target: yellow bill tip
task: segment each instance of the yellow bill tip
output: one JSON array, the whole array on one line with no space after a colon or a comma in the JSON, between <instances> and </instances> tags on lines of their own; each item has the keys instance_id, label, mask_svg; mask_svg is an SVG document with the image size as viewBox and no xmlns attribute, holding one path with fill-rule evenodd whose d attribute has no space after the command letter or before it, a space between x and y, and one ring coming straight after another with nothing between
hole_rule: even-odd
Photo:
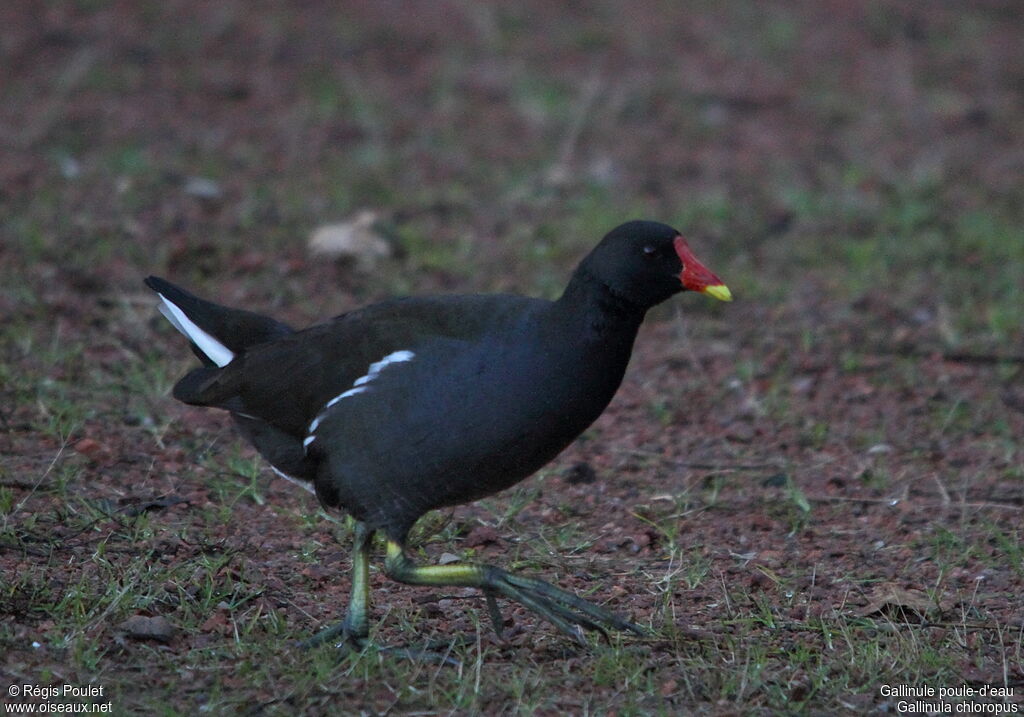
<instances>
[{"instance_id":1,"label":"yellow bill tip","mask_svg":"<svg viewBox=\"0 0 1024 717\"><path fill-rule=\"evenodd\" d=\"M727 302L732 300L732 296L730 291L726 285L720 284L707 286L701 291L721 301Z\"/></svg>"}]
</instances>

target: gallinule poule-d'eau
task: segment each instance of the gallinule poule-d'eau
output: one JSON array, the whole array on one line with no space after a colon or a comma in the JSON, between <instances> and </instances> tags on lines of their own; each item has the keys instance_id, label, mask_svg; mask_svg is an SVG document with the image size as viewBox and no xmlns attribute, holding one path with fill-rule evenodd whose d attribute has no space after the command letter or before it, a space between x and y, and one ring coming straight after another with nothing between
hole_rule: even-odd
<instances>
[{"instance_id":1,"label":"gallinule poule-d'eau","mask_svg":"<svg viewBox=\"0 0 1024 717\"><path fill-rule=\"evenodd\" d=\"M351 596L344 621L314 637L362 647L368 636L370 538L379 530L386 538L385 572L394 580L415 585L480 587L499 635L502 621L494 596L518 602L581 642L584 629L642 631L638 626L609 611L540 580L519 576L485 564L415 565L405 552L407 536L416 520L432 509L469 502L499 492L532 474L556 456L603 412L621 383L637 332L647 310L683 290L697 291L725 301L732 299L724 283L697 260L678 231L658 222L633 221L613 229L581 262L556 302L513 295L459 295L404 298L374 304L300 331L253 312L223 307L201 299L156 276L144 280L160 296L162 313L186 337L203 365L189 372L174 386L173 397L189 404L228 410L240 431L279 474L309 484L324 507L344 509L356 520Z\"/></svg>"}]
</instances>

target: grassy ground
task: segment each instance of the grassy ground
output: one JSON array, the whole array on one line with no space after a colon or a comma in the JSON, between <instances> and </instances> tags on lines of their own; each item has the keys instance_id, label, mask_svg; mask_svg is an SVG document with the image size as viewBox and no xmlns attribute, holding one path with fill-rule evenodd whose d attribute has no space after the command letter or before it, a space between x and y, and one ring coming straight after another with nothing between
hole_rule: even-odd
<instances>
[{"instance_id":1,"label":"grassy ground","mask_svg":"<svg viewBox=\"0 0 1024 717\"><path fill-rule=\"evenodd\" d=\"M7 2L0 10L0 636L2 684L101 686L115 713L855 714L906 710L886 687L975 690L968 699L1024 710L1024 448L1024 21L1015 3L633 3L551 4L431 3L211 3L131 4L91 2ZM298 651L293 642L340 618L347 596L348 526L318 513L313 498L274 478L220 416L174 403L168 389L191 362L179 336L158 316L140 277L156 272L226 304L244 305L301 325L394 293L513 290L554 297L577 259L610 227L637 216L675 224L738 298L728 306L685 295L651 314L620 395L596 425L540 475L495 498L428 519L418 532L424 561L449 553L545 576L650 626L650 638L615 637L582 650L510 605L507 643L496 640L478 597L397 586L373 572L375 638L397 646L458 635L461 668L412 663L375 651L342 659L330 649ZM308 232L366 208L378 210L398 253L368 273L306 256ZM133 637L126 620L160 617L174 630L162 640Z\"/></svg>"}]
</instances>

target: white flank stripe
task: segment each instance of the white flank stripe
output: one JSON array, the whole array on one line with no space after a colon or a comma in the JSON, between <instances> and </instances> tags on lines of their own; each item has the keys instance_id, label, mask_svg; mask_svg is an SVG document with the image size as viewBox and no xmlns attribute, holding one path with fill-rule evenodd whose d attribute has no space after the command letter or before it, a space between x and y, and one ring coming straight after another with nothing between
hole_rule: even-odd
<instances>
[{"instance_id":1,"label":"white flank stripe","mask_svg":"<svg viewBox=\"0 0 1024 717\"><path fill-rule=\"evenodd\" d=\"M343 399L363 392L367 390L366 386L350 389L346 391L334 398L326 404L325 409L333 406Z\"/></svg>"},{"instance_id":2,"label":"white flank stripe","mask_svg":"<svg viewBox=\"0 0 1024 717\"><path fill-rule=\"evenodd\" d=\"M303 442L304 447L308 447L315 439L315 432L330 409L343 399L367 391L369 387L368 384L378 377L383 370L390 364L411 361L415 356L414 352L406 350L400 350L390 354L378 361L371 364L366 375L358 378L353 382L353 387L345 391L327 402L310 424L307 432L307 436Z\"/></svg>"},{"instance_id":3,"label":"white flank stripe","mask_svg":"<svg viewBox=\"0 0 1024 717\"><path fill-rule=\"evenodd\" d=\"M158 307L161 312L177 330L186 336L191 341L212 361L219 367L227 365L234 357L234 353L212 336L198 326L176 305L170 301L162 294L157 293L163 303Z\"/></svg>"},{"instance_id":4,"label":"white flank stripe","mask_svg":"<svg viewBox=\"0 0 1024 717\"><path fill-rule=\"evenodd\" d=\"M280 477L290 482L315 495L315 489L309 482L298 479L283 472L271 465L272 470Z\"/></svg>"},{"instance_id":5,"label":"white flank stripe","mask_svg":"<svg viewBox=\"0 0 1024 717\"><path fill-rule=\"evenodd\" d=\"M359 385L377 377L382 370L390 364L394 363L411 361L416 355L411 351L405 350L401 350L392 353L386 356L379 361L370 365L367 376L355 381L353 385ZM363 378L367 379L364 382Z\"/></svg>"}]
</instances>

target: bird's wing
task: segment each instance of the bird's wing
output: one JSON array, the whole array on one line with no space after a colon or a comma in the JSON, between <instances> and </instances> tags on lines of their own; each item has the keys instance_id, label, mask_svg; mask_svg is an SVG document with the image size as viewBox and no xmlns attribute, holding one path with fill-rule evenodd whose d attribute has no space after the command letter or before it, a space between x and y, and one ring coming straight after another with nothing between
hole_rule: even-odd
<instances>
[{"instance_id":1,"label":"bird's wing","mask_svg":"<svg viewBox=\"0 0 1024 717\"><path fill-rule=\"evenodd\" d=\"M240 399L242 412L261 419L292 435L305 437L310 423L331 401L347 391L357 390L390 365L412 360L416 353L436 345L455 346L462 342L472 342L492 331L497 331L546 304L541 300L499 295L462 295L393 300L345 314L322 324L251 347L237 360L222 370L221 384Z\"/></svg>"}]
</instances>

